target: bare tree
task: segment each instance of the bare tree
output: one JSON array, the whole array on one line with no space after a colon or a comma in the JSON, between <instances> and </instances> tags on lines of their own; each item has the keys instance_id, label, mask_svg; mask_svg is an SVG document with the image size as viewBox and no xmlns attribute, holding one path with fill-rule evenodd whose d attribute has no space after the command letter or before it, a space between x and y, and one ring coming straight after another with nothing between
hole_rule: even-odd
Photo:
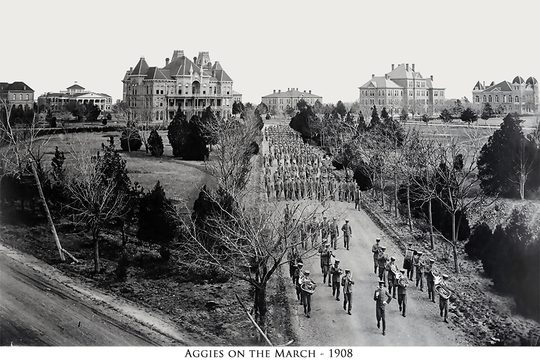
<instances>
[{"instance_id":1,"label":"bare tree","mask_svg":"<svg viewBox=\"0 0 540 362\"><path fill-rule=\"evenodd\" d=\"M185 257L180 262L191 268L201 268L219 271L220 273L246 281L254 288L254 309L255 318L262 330L266 331L267 321L267 286L272 277L280 267L288 262L287 255L293 251L298 253L301 258L307 258L315 254L319 245L302 249L302 240L298 237L300 225L310 219L317 213L317 209L311 210L304 204L298 203L284 209L278 205L266 204L264 208L255 205L230 208L223 206L215 192L203 190L206 196L220 206L217 210L204 220L204 228L198 227L196 220L184 221L181 228L182 234L185 239L180 248L184 249L182 253ZM176 220L181 220L181 215L176 215ZM214 242L207 242L210 238Z\"/></svg>"},{"instance_id":2,"label":"bare tree","mask_svg":"<svg viewBox=\"0 0 540 362\"><path fill-rule=\"evenodd\" d=\"M71 201L68 206L75 221L87 227L91 231L94 248L94 270L97 274L100 269L99 244L100 233L107 224L128 214L129 194L128 185L129 179L126 180L125 163L111 147L103 147L103 155L99 151L96 157L91 155L88 147L80 147L72 153L73 163L66 171L66 188Z\"/></svg>"},{"instance_id":3,"label":"bare tree","mask_svg":"<svg viewBox=\"0 0 540 362\"><path fill-rule=\"evenodd\" d=\"M457 252L458 244L458 235L463 216L473 207L484 202L484 195L479 186L480 182L478 176L477 161L481 146L479 142L480 138L476 130L467 129L466 140L460 140L455 137L449 138L447 142L440 141L432 151L438 158L438 166L433 170L433 178L429 181L418 183L425 195L430 195L441 204L451 217L451 240L441 235L451 246L453 251L455 273L459 273L459 268ZM435 186L435 192L431 187Z\"/></svg>"}]
</instances>

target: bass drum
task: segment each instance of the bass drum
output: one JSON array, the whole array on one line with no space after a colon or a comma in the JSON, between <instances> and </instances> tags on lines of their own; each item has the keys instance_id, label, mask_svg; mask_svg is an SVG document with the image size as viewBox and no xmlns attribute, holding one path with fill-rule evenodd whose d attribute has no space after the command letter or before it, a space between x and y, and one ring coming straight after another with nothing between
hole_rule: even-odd
<instances>
[{"instance_id":1,"label":"bass drum","mask_svg":"<svg viewBox=\"0 0 540 362\"><path fill-rule=\"evenodd\" d=\"M409 270L413 268L413 260L414 250L408 249L406 252L403 264L403 268Z\"/></svg>"}]
</instances>

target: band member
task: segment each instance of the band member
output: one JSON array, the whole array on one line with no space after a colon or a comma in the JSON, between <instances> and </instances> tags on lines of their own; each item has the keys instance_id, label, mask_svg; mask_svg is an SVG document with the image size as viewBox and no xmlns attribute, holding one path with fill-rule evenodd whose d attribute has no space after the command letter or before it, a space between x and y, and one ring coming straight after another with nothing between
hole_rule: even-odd
<instances>
[{"instance_id":1,"label":"band member","mask_svg":"<svg viewBox=\"0 0 540 362\"><path fill-rule=\"evenodd\" d=\"M422 257L423 253L421 251L417 251L416 254L413 259L413 264L415 269L416 275L416 287L420 286L420 291L423 291L423 278L425 263Z\"/></svg>"},{"instance_id":2,"label":"band member","mask_svg":"<svg viewBox=\"0 0 540 362\"><path fill-rule=\"evenodd\" d=\"M391 293L393 298L397 297L396 296L396 290L397 286L396 281L396 276L394 272L397 268L395 264L395 258L393 255L390 259L390 262L386 264L386 269L388 284L388 292Z\"/></svg>"},{"instance_id":3,"label":"band member","mask_svg":"<svg viewBox=\"0 0 540 362\"><path fill-rule=\"evenodd\" d=\"M302 302L304 309L304 313L308 319L310 318L311 308L311 297L316 287L316 283L311 279L309 270L305 270L303 275L300 281L301 285L302 295Z\"/></svg>"},{"instance_id":4,"label":"band member","mask_svg":"<svg viewBox=\"0 0 540 362\"><path fill-rule=\"evenodd\" d=\"M390 295L384 288L384 284L385 284L384 280L379 280L379 284L377 289L375 291L374 295L374 299L376 303L376 312L377 328L380 328L380 323L382 319L382 325L383 327L382 334L386 336L385 329L386 331L385 310L385 306L393 299Z\"/></svg>"},{"instance_id":5,"label":"band member","mask_svg":"<svg viewBox=\"0 0 540 362\"><path fill-rule=\"evenodd\" d=\"M444 296L440 294L439 295L439 302L440 316L445 318L444 319L444 323L448 323L447 316L448 316L448 312L449 298L442 297ZM448 282L449 277L447 274L443 274L442 277L442 281L439 282L439 286L440 288L444 288L451 292L453 290L449 287Z\"/></svg>"},{"instance_id":6,"label":"band member","mask_svg":"<svg viewBox=\"0 0 540 362\"><path fill-rule=\"evenodd\" d=\"M350 269L345 269L345 275L342 277L341 284L343 287L343 294L344 298L343 309L347 311L349 315L351 315L352 305L352 286L354 283Z\"/></svg>"},{"instance_id":7,"label":"band member","mask_svg":"<svg viewBox=\"0 0 540 362\"><path fill-rule=\"evenodd\" d=\"M295 270L297 266L297 262L298 254L296 250L296 247L294 247L290 249L288 253L288 258L290 270L290 276L294 284L294 278Z\"/></svg>"},{"instance_id":8,"label":"band member","mask_svg":"<svg viewBox=\"0 0 540 362\"><path fill-rule=\"evenodd\" d=\"M323 216L323 220L320 225L322 242L325 243L328 241L329 232L330 230L330 226L326 216Z\"/></svg>"},{"instance_id":9,"label":"band member","mask_svg":"<svg viewBox=\"0 0 540 362\"><path fill-rule=\"evenodd\" d=\"M376 242L372 247L373 258L374 264L374 273L377 274L378 260L379 254L381 250L380 245L380 239L378 238L377 237Z\"/></svg>"},{"instance_id":10,"label":"band member","mask_svg":"<svg viewBox=\"0 0 540 362\"><path fill-rule=\"evenodd\" d=\"M294 282L296 289L297 299L302 305L301 292L301 285L300 281L302 276L303 276L303 272L302 267L303 269L303 263L300 261L298 261L296 267L293 278L293 282Z\"/></svg>"},{"instance_id":11,"label":"band member","mask_svg":"<svg viewBox=\"0 0 540 362\"><path fill-rule=\"evenodd\" d=\"M398 280L397 287L399 311L402 312L402 317L406 317L407 295L407 291L408 279L406 276L406 269L401 269L401 271L400 271L402 275L400 279Z\"/></svg>"},{"instance_id":12,"label":"band member","mask_svg":"<svg viewBox=\"0 0 540 362\"><path fill-rule=\"evenodd\" d=\"M300 226L300 237L302 248L307 249L308 241L308 227L304 219L301 223Z\"/></svg>"},{"instance_id":13,"label":"band member","mask_svg":"<svg viewBox=\"0 0 540 362\"><path fill-rule=\"evenodd\" d=\"M425 267L425 271L426 281L428 292L428 297L434 304L435 302L435 297L434 282L435 276L437 273L436 269L434 266L435 259L430 259L428 264Z\"/></svg>"},{"instance_id":14,"label":"band member","mask_svg":"<svg viewBox=\"0 0 540 362\"><path fill-rule=\"evenodd\" d=\"M387 254L386 253L386 247L382 245L380 247L381 250L378 258L379 280L383 281L384 285L385 287L386 285L386 265L389 260L389 258Z\"/></svg>"},{"instance_id":15,"label":"band member","mask_svg":"<svg viewBox=\"0 0 540 362\"><path fill-rule=\"evenodd\" d=\"M320 253L320 257L321 271L323 275L323 284L326 283L326 278L328 275L328 286L331 286L331 282L329 273L331 261L331 257L334 256L332 252L329 248L330 244L326 243L325 245L320 247L319 251Z\"/></svg>"},{"instance_id":16,"label":"band member","mask_svg":"<svg viewBox=\"0 0 540 362\"><path fill-rule=\"evenodd\" d=\"M357 186L355 187L353 193L355 205L355 210L360 210L360 190L359 186L355 185Z\"/></svg>"},{"instance_id":17,"label":"band member","mask_svg":"<svg viewBox=\"0 0 540 362\"><path fill-rule=\"evenodd\" d=\"M410 242L409 244L405 254L405 260L404 258L403 268L406 269L406 275L409 280L412 280L413 276L414 267L413 266L413 260L415 251L412 249L412 245Z\"/></svg>"},{"instance_id":18,"label":"band member","mask_svg":"<svg viewBox=\"0 0 540 362\"><path fill-rule=\"evenodd\" d=\"M341 229L343 233L344 245L344 246L348 251L349 249L350 239L352 235L352 229L349 223L349 220L347 219Z\"/></svg>"},{"instance_id":19,"label":"band member","mask_svg":"<svg viewBox=\"0 0 540 362\"><path fill-rule=\"evenodd\" d=\"M335 217L334 216L332 224L330 226L330 231L331 245L335 251L337 248L337 238L339 235L339 228L337 222L337 218Z\"/></svg>"},{"instance_id":20,"label":"band member","mask_svg":"<svg viewBox=\"0 0 540 362\"><path fill-rule=\"evenodd\" d=\"M320 226L315 215L313 218L310 224L311 243L313 247L318 244L319 235L320 233L319 228Z\"/></svg>"},{"instance_id":21,"label":"band member","mask_svg":"<svg viewBox=\"0 0 540 362\"><path fill-rule=\"evenodd\" d=\"M335 296L337 301L341 300L340 299L339 297L340 295L340 277L343 272L343 271L339 266L340 261L336 258L330 270L330 273L332 281L332 295Z\"/></svg>"}]
</instances>

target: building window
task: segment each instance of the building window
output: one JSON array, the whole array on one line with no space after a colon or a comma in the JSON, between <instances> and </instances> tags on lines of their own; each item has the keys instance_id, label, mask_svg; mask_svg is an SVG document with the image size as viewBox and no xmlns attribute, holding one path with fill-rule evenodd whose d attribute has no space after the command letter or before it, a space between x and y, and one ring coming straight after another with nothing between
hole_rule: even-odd
<instances>
[{"instance_id":1,"label":"building window","mask_svg":"<svg viewBox=\"0 0 540 362\"><path fill-rule=\"evenodd\" d=\"M483 95L483 101L485 104L486 100L486 95Z\"/></svg>"},{"instance_id":2,"label":"building window","mask_svg":"<svg viewBox=\"0 0 540 362\"><path fill-rule=\"evenodd\" d=\"M519 96L516 95L515 98L515 102L519 102Z\"/></svg>"},{"instance_id":3,"label":"building window","mask_svg":"<svg viewBox=\"0 0 540 362\"><path fill-rule=\"evenodd\" d=\"M480 99L478 95L476 95L475 98L475 102L478 103L480 102Z\"/></svg>"},{"instance_id":4,"label":"building window","mask_svg":"<svg viewBox=\"0 0 540 362\"><path fill-rule=\"evenodd\" d=\"M489 95L488 98L488 102L490 102L491 104L492 100L492 95Z\"/></svg>"},{"instance_id":5,"label":"building window","mask_svg":"<svg viewBox=\"0 0 540 362\"><path fill-rule=\"evenodd\" d=\"M495 95L495 102L497 102L498 104L499 100L499 95Z\"/></svg>"}]
</instances>

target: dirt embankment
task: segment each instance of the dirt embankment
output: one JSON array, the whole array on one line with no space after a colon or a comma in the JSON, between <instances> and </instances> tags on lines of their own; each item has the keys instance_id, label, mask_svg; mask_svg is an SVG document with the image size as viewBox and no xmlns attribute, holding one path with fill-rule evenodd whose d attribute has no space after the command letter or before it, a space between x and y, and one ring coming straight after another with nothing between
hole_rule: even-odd
<instances>
[{"instance_id":1,"label":"dirt embankment","mask_svg":"<svg viewBox=\"0 0 540 362\"><path fill-rule=\"evenodd\" d=\"M449 315L453 324L464 332L471 345L483 346L490 345L503 345L507 346L526 345L540 345L540 324L514 313L515 303L510 296L500 294L493 290L491 280L484 276L482 265L480 261L473 261L469 259L464 251L463 244L459 247L458 251L460 274L454 274L454 263L450 248L444 241L435 239L435 250L431 250L428 236L419 234L410 233L407 225L400 219L396 221L393 213L381 207L379 202L374 200L365 192L363 208L370 216L394 241L403 251L410 242L416 250L421 250L429 257L435 257L437 265L441 271L451 276L451 285L455 292L450 304ZM503 220L505 215L509 213L512 207L503 203L484 211L483 220Z\"/></svg>"}]
</instances>

